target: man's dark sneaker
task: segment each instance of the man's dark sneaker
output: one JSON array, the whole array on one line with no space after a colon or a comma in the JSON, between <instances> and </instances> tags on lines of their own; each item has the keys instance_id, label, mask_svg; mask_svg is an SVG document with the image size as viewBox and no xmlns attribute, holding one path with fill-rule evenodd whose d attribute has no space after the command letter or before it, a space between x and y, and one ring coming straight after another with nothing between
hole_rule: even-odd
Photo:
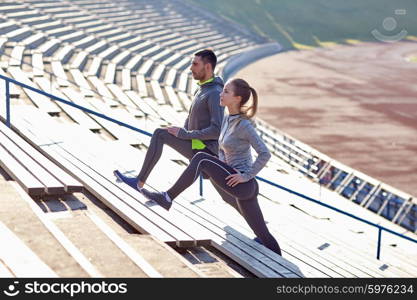
<instances>
[{"instance_id":1,"label":"man's dark sneaker","mask_svg":"<svg viewBox=\"0 0 417 300\"><path fill-rule=\"evenodd\" d=\"M121 181L128 185L134 189L140 192L141 192L141 189L139 189L138 184L137 186L138 180L136 177L128 177L122 174L120 171L116 170L113 172L116 177Z\"/></svg>"},{"instance_id":2,"label":"man's dark sneaker","mask_svg":"<svg viewBox=\"0 0 417 300\"><path fill-rule=\"evenodd\" d=\"M151 200L157 203L161 206L167 210L169 210L172 204L172 202L167 193L165 192L159 193L161 192L151 192L143 188L141 191L144 196L149 200Z\"/></svg>"}]
</instances>

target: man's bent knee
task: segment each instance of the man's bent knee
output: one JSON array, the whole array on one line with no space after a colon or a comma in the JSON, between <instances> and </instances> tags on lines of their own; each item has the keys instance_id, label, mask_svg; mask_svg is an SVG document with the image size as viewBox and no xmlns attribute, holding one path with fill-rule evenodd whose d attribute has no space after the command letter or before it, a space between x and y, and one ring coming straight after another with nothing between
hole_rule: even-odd
<instances>
[{"instance_id":1,"label":"man's bent knee","mask_svg":"<svg viewBox=\"0 0 417 300\"><path fill-rule=\"evenodd\" d=\"M165 129L163 128L159 128L155 129L155 130L153 134L154 135L158 135L168 130Z\"/></svg>"},{"instance_id":2,"label":"man's bent knee","mask_svg":"<svg viewBox=\"0 0 417 300\"><path fill-rule=\"evenodd\" d=\"M154 132L152 138L155 139L162 139L168 134L169 134L167 130L163 128L157 128Z\"/></svg>"}]
</instances>

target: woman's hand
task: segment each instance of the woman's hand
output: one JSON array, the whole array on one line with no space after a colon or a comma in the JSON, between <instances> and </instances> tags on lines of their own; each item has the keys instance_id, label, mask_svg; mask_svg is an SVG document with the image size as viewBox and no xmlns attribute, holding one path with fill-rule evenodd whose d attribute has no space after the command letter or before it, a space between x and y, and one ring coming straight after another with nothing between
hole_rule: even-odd
<instances>
[{"instance_id":1,"label":"woman's hand","mask_svg":"<svg viewBox=\"0 0 417 300\"><path fill-rule=\"evenodd\" d=\"M240 172L236 173L238 174L233 174L226 177L227 185L233 187L240 183L243 183L247 181L242 177L242 176Z\"/></svg>"}]
</instances>

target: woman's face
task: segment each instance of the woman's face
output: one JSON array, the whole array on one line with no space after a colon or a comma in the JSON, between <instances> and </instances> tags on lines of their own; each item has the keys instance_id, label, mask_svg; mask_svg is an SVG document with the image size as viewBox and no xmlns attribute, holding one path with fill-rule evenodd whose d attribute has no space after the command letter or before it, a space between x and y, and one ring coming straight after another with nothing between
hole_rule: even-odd
<instances>
[{"instance_id":1,"label":"woman's face","mask_svg":"<svg viewBox=\"0 0 417 300\"><path fill-rule=\"evenodd\" d=\"M241 100L241 97L239 96L235 96L234 94L234 90L233 83L232 85L230 82L224 86L223 90L220 95L220 105L223 106L231 107L232 106L238 106Z\"/></svg>"}]
</instances>

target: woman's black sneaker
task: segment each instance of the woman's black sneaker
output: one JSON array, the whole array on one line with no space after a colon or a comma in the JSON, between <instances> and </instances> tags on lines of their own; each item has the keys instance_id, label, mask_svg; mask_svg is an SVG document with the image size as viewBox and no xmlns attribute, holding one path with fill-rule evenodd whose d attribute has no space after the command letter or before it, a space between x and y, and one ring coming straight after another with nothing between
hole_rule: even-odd
<instances>
[{"instance_id":1,"label":"woman's black sneaker","mask_svg":"<svg viewBox=\"0 0 417 300\"><path fill-rule=\"evenodd\" d=\"M167 193L165 192L159 193L161 192L151 192L147 190L144 188L142 188L141 191L142 194L148 199L153 201L157 203L161 206L167 210L169 210L172 204L172 202L169 197Z\"/></svg>"}]
</instances>

